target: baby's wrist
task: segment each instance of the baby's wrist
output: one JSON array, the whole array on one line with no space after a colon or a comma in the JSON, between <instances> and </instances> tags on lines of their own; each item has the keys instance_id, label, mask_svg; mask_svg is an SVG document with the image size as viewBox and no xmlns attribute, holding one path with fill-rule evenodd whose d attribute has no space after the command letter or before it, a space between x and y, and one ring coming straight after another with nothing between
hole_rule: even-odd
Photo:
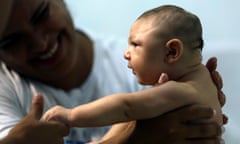
<instances>
[{"instance_id":1,"label":"baby's wrist","mask_svg":"<svg viewBox=\"0 0 240 144\"><path fill-rule=\"evenodd\" d=\"M69 127L73 127L74 126L73 122L74 124L73 119L73 115L72 117L73 111L73 109L68 109L67 113L67 117L66 121L67 119L66 123Z\"/></svg>"}]
</instances>

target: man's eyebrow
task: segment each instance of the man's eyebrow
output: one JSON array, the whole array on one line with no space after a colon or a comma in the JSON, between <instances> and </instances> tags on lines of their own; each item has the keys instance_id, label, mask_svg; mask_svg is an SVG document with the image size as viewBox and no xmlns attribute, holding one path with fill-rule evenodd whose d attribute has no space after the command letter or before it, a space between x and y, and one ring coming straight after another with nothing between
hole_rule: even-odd
<instances>
[{"instance_id":1,"label":"man's eyebrow","mask_svg":"<svg viewBox=\"0 0 240 144\"><path fill-rule=\"evenodd\" d=\"M30 19L29 23L33 25L37 24L39 20L40 17L40 20L45 11L49 9L49 3L45 1L44 1L42 2L41 3L34 12L31 18Z\"/></svg>"}]
</instances>

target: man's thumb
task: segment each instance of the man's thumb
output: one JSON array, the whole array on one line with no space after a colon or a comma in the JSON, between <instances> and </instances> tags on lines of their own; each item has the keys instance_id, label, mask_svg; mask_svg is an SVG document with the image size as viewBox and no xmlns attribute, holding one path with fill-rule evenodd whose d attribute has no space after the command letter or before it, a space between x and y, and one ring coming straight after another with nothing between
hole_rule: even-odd
<instances>
[{"instance_id":1,"label":"man's thumb","mask_svg":"<svg viewBox=\"0 0 240 144\"><path fill-rule=\"evenodd\" d=\"M43 104L43 99L42 95L38 94L34 96L32 100L32 104L31 109L29 115L30 115L34 118L38 120L40 120L41 116L42 117L43 112L43 108L44 102Z\"/></svg>"}]
</instances>

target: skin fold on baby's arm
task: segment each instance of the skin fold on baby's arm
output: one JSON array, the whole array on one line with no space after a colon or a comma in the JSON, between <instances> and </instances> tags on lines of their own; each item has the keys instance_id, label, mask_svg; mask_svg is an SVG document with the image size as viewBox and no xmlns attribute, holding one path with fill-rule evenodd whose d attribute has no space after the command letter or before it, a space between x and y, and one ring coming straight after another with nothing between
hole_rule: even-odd
<instances>
[{"instance_id":1,"label":"skin fold on baby's arm","mask_svg":"<svg viewBox=\"0 0 240 144\"><path fill-rule=\"evenodd\" d=\"M191 104L197 103L198 99L197 97L197 93L193 87L189 84L172 81L169 81L161 85L157 86L144 90L136 92L130 93L115 94L107 96L87 104L81 105L72 109L68 109L60 106L56 106L47 111L43 117L44 120L55 120L63 122L71 127L90 127L110 125L116 123L121 122L125 122L138 119L142 119L153 118L178 107L186 105Z\"/></svg>"}]
</instances>

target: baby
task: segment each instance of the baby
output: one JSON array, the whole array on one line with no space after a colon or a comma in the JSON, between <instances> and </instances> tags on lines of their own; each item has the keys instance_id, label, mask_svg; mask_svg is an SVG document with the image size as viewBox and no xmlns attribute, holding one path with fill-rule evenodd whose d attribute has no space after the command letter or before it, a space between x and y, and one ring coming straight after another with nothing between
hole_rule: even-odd
<instances>
[{"instance_id":1,"label":"baby","mask_svg":"<svg viewBox=\"0 0 240 144\"><path fill-rule=\"evenodd\" d=\"M92 127L110 125L116 123L142 119L152 118L158 116L176 108L186 105L198 103L207 105L216 110L216 116L213 118L220 124L222 124L221 106L218 100L217 89L212 80L208 70L202 63L202 58L201 51L203 47L202 28L199 18L195 15L179 7L171 5L165 5L150 10L142 14L134 23L131 28L128 43L128 48L123 55L128 61L128 66L136 77L139 83L143 85L152 85L153 87L144 90L131 93L125 93L113 94L92 102L70 109L59 106L54 107L47 111L43 117L44 120L57 120L63 122L71 127ZM169 81L159 84L159 76L161 81Z\"/></svg>"}]
</instances>

